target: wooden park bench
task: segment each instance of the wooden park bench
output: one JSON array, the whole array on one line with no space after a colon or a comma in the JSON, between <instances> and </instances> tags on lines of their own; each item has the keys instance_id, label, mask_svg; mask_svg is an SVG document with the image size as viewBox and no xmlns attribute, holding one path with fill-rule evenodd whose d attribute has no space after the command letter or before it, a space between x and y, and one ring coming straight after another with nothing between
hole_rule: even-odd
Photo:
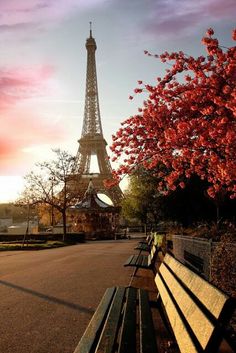
<instances>
[{"instance_id":1,"label":"wooden park bench","mask_svg":"<svg viewBox=\"0 0 236 353\"><path fill-rule=\"evenodd\" d=\"M155 280L158 292L158 299L155 306L161 311L164 307L165 321L170 323L176 342L175 352L188 353L216 353L221 344L225 339L229 341L227 336L226 325L235 307L234 301L226 295L169 255L166 255ZM153 302L149 300L149 294L146 290L130 287L113 287L107 289L102 299L74 353L116 353L158 353L161 343L157 340L155 332L159 328L154 325L151 309ZM231 341L224 353L234 353L235 343Z\"/></svg>"},{"instance_id":2,"label":"wooden park bench","mask_svg":"<svg viewBox=\"0 0 236 353\"><path fill-rule=\"evenodd\" d=\"M144 251L149 252L151 251L152 245L155 245L160 247L164 245L163 242L163 240L165 236L163 233L151 232L147 237L145 241L140 241L134 249L137 250L141 251L140 252Z\"/></svg>"},{"instance_id":3,"label":"wooden park bench","mask_svg":"<svg viewBox=\"0 0 236 353\"><path fill-rule=\"evenodd\" d=\"M235 343L229 336L226 329L226 326L235 308L235 300L231 298L171 256L166 254L157 274L155 280L161 302L165 310L166 315L171 326L177 343L181 353L202 353L204 352L213 353L217 351L223 341L224 347L223 352L232 352L236 351Z\"/></svg>"},{"instance_id":4,"label":"wooden park bench","mask_svg":"<svg viewBox=\"0 0 236 353\"><path fill-rule=\"evenodd\" d=\"M74 353L90 353L101 352L112 353L116 352L123 353L135 353L137 348L137 344L140 346L139 351L145 353L156 353L157 349L156 340L154 332L154 328L149 301L148 293L144 290L131 287L115 287L107 289L98 307L91 320ZM137 342L136 331L137 323L139 332L140 342ZM137 315L138 311L141 314Z\"/></svg>"},{"instance_id":5,"label":"wooden park bench","mask_svg":"<svg viewBox=\"0 0 236 353\"><path fill-rule=\"evenodd\" d=\"M133 276L135 276L138 270L138 269L142 268L143 269L152 270L155 276L156 272L156 268L155 265L158 254L158 252L161 250L155 245L153 245L149 254L148 255L144 255L139 252L139 254L134 254L129 257L124 264L125 267L129 266L131 267L135 267L135 272L134 270Z\"/></svg>"},{"instance_id":6,"label":"wooden park bench","mask_svg":"<svg viewBox=\"0 0 236 353\"><path fill-rule=\"evenodd\" d=\"M147 236L147 238L143 241L139 241L137 245L134 249L137 250L142 251L146 251L150 252L152 246L154 241L154 235L152 233Z\"/></svg>"}]
</instances>

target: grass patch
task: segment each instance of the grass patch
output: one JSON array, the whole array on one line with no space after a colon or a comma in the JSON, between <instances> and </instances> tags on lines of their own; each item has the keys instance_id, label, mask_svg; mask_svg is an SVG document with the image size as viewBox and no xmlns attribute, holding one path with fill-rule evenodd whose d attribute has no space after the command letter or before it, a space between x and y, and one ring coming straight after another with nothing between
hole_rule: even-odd
<instances>
[{"instance_id":1,"label":"grass patch","mask_svg":"<svg viewBox=\"0 0 236 353\"><path fill-rule=\"evenodd\" d=\"M38 243L33 243L31 242L27 244L27 241L24 245L24 247L22 247L22 242L15 243L0 243L0 251L4 251L23 250L41 250L45 249L56 248L71 245L73 245L73 243L71 243L60 241L46 241L48 242Z\"/></svg>"}]
</instances>

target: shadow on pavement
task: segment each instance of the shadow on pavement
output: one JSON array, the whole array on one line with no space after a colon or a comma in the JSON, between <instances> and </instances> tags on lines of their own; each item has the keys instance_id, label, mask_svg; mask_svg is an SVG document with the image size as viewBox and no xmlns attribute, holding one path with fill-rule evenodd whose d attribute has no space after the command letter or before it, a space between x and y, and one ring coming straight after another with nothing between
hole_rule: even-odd
<instances>
[{"instance_id":1,"label":"shadow on pavement","mask_svg":"<svg viewBox=\"0 0 236 353\"><path fill-rule=\"evenodd\" d=\"M39 292L13 284L9 282L0 280L0 284L16 289L28 294L33 295L40 298L44 300L50 301L54 303L66 306L72 309L73 309L87 313L93 314L94 312L94 310L81 306L80 305L68 302L62 299L59 299L53 296L49 296Z\"/></svg>"}]
</instances>

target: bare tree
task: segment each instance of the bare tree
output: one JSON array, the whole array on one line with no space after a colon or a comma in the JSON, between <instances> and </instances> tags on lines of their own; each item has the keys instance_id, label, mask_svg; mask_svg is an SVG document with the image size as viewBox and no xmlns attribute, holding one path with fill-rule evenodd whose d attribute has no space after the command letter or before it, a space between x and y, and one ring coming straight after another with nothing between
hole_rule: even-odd
<instances>
[{"instance_id":1,"label":"bare tree","mask_svg":"<svg viewBox=\"0 0 236 353\"><path fill-rule=\"evenodd\" d=\"M29 188L25 188L20 197L16 200L15 205L18 206L25 208L27 208L27 225L22 242L22 246L23 248L25 243L27 240L27 246L28 244L29 226L30 224L30 215L32 208L35 208L37 201L32 199L33 191L30 187Z\"/></svg>"},{"instance_id":2,"label":"bare tree","mask_svg":"<svg viewBox=\"0 0 236 353\"><path fill-rule=\"evenodd\" d=\"M27 175L25 176L26 184L22 197L27 194L33 204L50 205L52 210L51 215L52 219L50 224L54 225L54 210L56 210L62 215L63 231L63 242L65 239L67 230L66 227L66 210L77 200L82 196L78 194L78 190L76 193L69 187L71 181L74 177L74 171L75 161L74 157L67 152L59 149L52 150L55 154L55 159L36 164L37 171L32 171Z\"/></svg>"}]
</instances>

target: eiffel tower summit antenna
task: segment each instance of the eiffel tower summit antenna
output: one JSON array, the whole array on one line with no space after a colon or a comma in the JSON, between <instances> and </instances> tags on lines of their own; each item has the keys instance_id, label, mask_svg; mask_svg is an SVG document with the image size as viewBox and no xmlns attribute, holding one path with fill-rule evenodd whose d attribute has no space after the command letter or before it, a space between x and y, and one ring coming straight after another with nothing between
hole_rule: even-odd
<instances>
[{"instance_id":1,"label":"eiffel tower summit antenna","mask_svg":"<svg viewBox=\"0 0 236 353\"><path fill-rule=\"evenodd\" d=\"M79 140L79 146L76 158L76 181L74 186L81 193L85 192L92 176L95 189L99 193L104 194L110 198L114 205L119 205L120 202L123 196L121 189L117 186L109 189L104 187L104 180L108 179L112 179L112 170L106 149L107 143L103 136L99 104L97 78L95 52L97 48L96 42L92 35L92 22L90 22L90 36L86 39L87 61L86 86L85 95L84 117L81 137ZM90 173L91 156L96 156L98 165L99 173Z\"/></svg>"}]
</instances>

